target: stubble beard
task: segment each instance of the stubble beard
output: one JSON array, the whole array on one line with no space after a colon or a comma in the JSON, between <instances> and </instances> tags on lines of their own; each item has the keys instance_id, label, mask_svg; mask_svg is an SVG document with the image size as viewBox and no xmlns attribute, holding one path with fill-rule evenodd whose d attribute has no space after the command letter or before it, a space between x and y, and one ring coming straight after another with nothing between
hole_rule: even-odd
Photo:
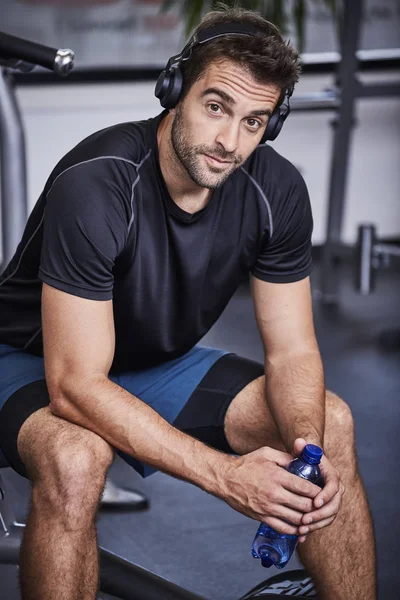
<instances>
[{"instance_id":1,"label":"stubble beard","mask_svg":"<svg viewBox=\"0 0 400 600\"><path fill-rule=\"evenodd\" d=\"M222 186L233 172L243 163L240 157L224 156L221 155L221 150L211 149L204 145L194 145L190 135L186 133L182 111L182 105L177 107L171 130L171 141L173 149L179 161L190 177L198 186L209 189L215 189ZM232 164L223 171L211 165L205 165L205 161L202 157L205 153L223 160L233 160Z\"/></svg>"}]
</instances>

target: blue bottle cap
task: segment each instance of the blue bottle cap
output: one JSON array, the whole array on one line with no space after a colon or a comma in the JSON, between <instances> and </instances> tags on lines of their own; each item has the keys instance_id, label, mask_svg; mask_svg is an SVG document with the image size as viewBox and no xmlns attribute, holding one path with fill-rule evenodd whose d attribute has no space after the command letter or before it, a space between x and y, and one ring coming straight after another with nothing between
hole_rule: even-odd
<instances>
[{"instance_id":1,"label":"blue bottle cap","mask_svg":"<svg viewBox=\"0 0 400 600\"><path fill-rule=\"evenodd\" d=\"M304 460L313 464L319 464L323 454L323 450L319 447L315 445L311 444L307 444L304 449L302 453L302 456Z\"/></svg>"}]
</instances>

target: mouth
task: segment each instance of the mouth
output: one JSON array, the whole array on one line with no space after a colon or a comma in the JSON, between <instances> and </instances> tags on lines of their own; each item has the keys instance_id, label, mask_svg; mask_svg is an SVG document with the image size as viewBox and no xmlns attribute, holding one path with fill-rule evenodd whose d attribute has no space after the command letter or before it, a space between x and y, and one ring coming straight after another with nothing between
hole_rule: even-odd
<instances>
[{"instance_id":1,"label":"mouth","mask_svg":"<svg viewBox=\"0 0 400 600\"><path fill-rule=\"evenodd\" d=\"M223 161L223 160L212 157L211 155L205 154L205 156L210 163L211 164L218 166L222 166L232 164L232 161Z\"/></svg>"}]
</instances>

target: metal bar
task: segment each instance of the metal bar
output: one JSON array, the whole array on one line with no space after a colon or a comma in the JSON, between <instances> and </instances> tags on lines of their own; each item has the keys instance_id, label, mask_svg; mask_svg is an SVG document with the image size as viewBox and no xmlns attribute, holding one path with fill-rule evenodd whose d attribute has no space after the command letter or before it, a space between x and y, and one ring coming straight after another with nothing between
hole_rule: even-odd
<instances>
[{"instance_id":1,"label":"metal bar","mask_svg":"<svg viewBox=\"0 0 400 600\"><path fill-rule=\"evenodd\" d=\"M207 600L203 597L193 593L135 564L130 562L103 548L100 548L100 588L103 592L118 596L124 600Z\"/></svg>"},{"instance_id":2,"label":"metal bar","mask_svg":"<svg viewBox=\"0 0 400 600\"><path fill-rule=\"evenodd\" d=\"M351 2L344 2L341 26L341 54L342 58L337 75L337 85L341 90L341 102L338 112L338 117L335 124L330 176L328 202L328 215L326 229L326 241L323 254L321 274L321 298L324 303L337 303L338 277L337 269L334 264L334 245L340 243L344 210L349 152L354 116L354 106L358 84L356 77L358 62L356 52L359 41L363 1L355 0Z\"/></svg>"},{"instance_id":3,"label":"metal bar","mask_svg":"<svg viewBox=\"0 0 400 600\"><path fill-rule=\"evenodd\" d=\"M356 56L360 63L378 61L398 61L400 58L400 48L393 48L389 49L374 49L356 50ZM335 63L339 63L341 59L341 52L331 52L300 53L301 61L303 65L328 64Z\"/></svg>"},{"instance_id":4,"label":"metal bar","mask_svg":"<svg viewBox=\"0 0 400 600\"><path fill-rule=\"evenodd\" d=\"M337 109L340 105L340 95L337 89L324 90L325 91L294 95L290 102L291 109L295 111L318 110L328 110Z\"/></svg>"},{"instance_id":5,"label":"metal bar","mask_svg":"<svg viewBox=\"0 0 400 600\"><path fill-rule=\"evenodd\" d=\"M21 238L27 219L27 194L26 171L25 140L21 115L15 95L12 78L5 68L0 67L0 147L1 201L2 225L2 259L4 267L9 261L13 255Z\"/></svg>"},{"instance_id":6,"label":"metal bar","mask_svg":"<svg viewBox=\"0 0 400 600\"><path fill-rule=\"evenodd\" d=\"M373 253L377 255L384 255L400 257L400 245L380 243L378 243L373 246Z\"/></svg>"},{"instance_id":7,"label":"metal bar","mask_svg":"<svg viewBox=\"0 0 400 600\"><path fill-rule=\"evenodd\" d=\"M400 96L400 82L386 82L368 83L360 84L358 93L358 97L364 98L381 97L393 97Z\"/></svg>"}]
</instances>

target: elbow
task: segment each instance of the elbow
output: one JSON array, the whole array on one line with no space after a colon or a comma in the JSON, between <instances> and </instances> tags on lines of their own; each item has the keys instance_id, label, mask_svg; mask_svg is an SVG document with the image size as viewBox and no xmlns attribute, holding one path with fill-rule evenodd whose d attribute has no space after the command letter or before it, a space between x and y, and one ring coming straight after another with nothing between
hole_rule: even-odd
<instances>
[{"instance_id":1,"label":"elbow","mask_svg":"<svg viewBox=\"0 0 400 600\"><path fill-rule=\"evenodd\" d=\"M50 400L50 411L56 416L69 420L81 410L79 408L83 400L88 394L88 390L95 390L100 382L99 376L90 376L72 375L70 372L67 377L60 378L56 380L47 381ZM103 381L103 375L100 380Z\"/></svg>"},{"instance_id":2,"label":"elbow","mask_svg":"<svg viewBox=\"0 0 400 600\"><path fill-rule=\"evenodd\" d=\"M68 407L70 403L65 394L61 390L63 389L57 386L56 390L55 388L49 389L49 394L50 402L49 407L52 414L58 417L65 418L68 411Z\"/></svg>"},{"instance_id":3,"label":"elbow","mask_svg":"<svg viewBox=\"0 0 400 600\"><path fill-rule=\"evenodd\" d=\"M49 407L51 412L56 416L63 418L68 418L67 416L71 409L71 405L75 394L73 389L71 389L71 385L72 377L64 378L51 378L47 377L47 384L50 401Z\"/></svg>"}]
</instances>

